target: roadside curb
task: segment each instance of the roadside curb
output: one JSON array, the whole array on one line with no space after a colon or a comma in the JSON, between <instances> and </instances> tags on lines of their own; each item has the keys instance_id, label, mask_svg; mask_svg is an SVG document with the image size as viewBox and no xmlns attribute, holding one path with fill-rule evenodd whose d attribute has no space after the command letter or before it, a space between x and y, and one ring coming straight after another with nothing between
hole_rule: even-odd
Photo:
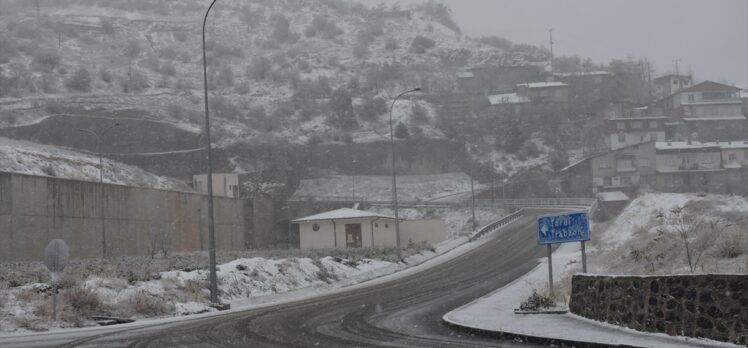
<instances>
[{"instance_id":1,"label":"roadside curb","mask_svg":"<svg viewBox=\"0 0 748 348\"><path fill-rule=\"evenodd\" d=\"M613 345L582 341L577 341L545 337L514 333L505 331L498 331L476 328L456 323L447 319L445 314L442 321L447 327L476 336L489 338L517 340L523 342L560 347L593 348L606 348L610 347L619 348L636 348L639 346L623 345Z\"/></svg>"}]
</instances>

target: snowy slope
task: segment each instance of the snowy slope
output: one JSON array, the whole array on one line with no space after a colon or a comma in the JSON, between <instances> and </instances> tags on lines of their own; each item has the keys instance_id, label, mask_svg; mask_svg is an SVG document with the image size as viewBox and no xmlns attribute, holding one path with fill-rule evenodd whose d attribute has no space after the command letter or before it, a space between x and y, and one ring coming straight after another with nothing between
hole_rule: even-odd
<instances>
[{"instance_id":1,"label":"snowy slope","mask_svg":"<svg viewBox=\"0 0 748 348\"><path fill-rule=\"evenodd\" d=\"M87 154L52 146L41 145L29 142L0 138L0 170L10 172L33 175L46 176L86 181L99 181L99 158L94 154ZM185 183L178 180L154 175L137 167L108 160L104 158L104 182L123 185L185 191L191 191L190 187Z\"/></svg>"}]
</instances>

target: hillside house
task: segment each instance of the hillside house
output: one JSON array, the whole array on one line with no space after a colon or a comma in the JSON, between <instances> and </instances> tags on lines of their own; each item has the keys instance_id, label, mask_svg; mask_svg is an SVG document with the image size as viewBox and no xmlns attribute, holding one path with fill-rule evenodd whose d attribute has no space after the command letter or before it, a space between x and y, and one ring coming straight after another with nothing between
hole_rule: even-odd
<instances>
[{"instance_id":1,"label":"hillside house","mask_svg":"<svg viewBox=\"0 0 748 348\"><path fill-rule=\"evenodd\" d=\"M605 153L592 156L572 164L561 170L561 187L567 194L589 196L600 192L619 191L632 193L640 187L652 184L654 180L655 170L655 141L649 141L644 143L627 146Z\"/></svg>"},{"instance_id":2,"label":"hillside house","mask_svg":"<svg viewBox=\"0 0 748 348\"><path fill-rule=\"evenodd\" d=\"M535 65L520 65L518 66L493 66L471 67L462 70L457 73L457 79L460 90L464 93L475 95L488 95L508 92L515 88L517 84L526 83L534 81L541 81L544 79L542 69Z\"/></svg>"},{"instance_id":3,"label":"hillside house","mask_svg":"<svg viewBox=\"0 0 748 348\"><path fill-rule=\"evenodd\" d=\"M573 103L590 103L601 100L610 100L613 96L613 90L615 86L615 79L612 73L605 71L592 71L590 72L562 73L553 74L556 80L565 83L569 86L569 101Z\"/></svg>"},{"instance_id":4,"label":"hillside house","mask_svg":"<svg viewBox=\"0 0 748 348\"><path fill-rule=\"evenodd\" d=\"M562 82L536 82L532 83L517 84L517 95L520 97L527 98L534 103L551 103L568 104L569 98L568 85Z\"/></svg>"},{"instance_id":5,"label":"hillside house","mask_svg":"<svg viewBox=\"0 0 748 348\"><path fill-rule=\"evenodd\" d=\"M656 189L667 192L700 192L723 193L727 192L726 181L727 181L726 170L722 165L720 144L716 143L684 142L657 142L656 147L656 168L657 174Z\"/></svg>"},{"instance_id":6,"label":"hillside house","mask_svg":"<svg viewBox=\"0 0 748 348\"><path fill-rule=\"evenodd\" d=\"M655 78L653 81L653 92L655 96L664 97L674 94L683 89L691 87L693 83L693 79L690 75L668 74Z\"/></svg>"},{"instance_id":7,"label":"hillside house","mask_svg":"<svg viewBox=\"0 0 748 348\"><path fill-rule=\"evenodd\" d=\"M668 133L672 134L673 139L679 138L687 140L714 141L732 141L744 139L748 131L748 121L743 114L743 102L740 98L740 89L735 87L710 81L706 81L683 89L656 102L657 106L676 121L670 124L671 128Z\"/></svg>"},{"instance_id":8,"label":"hillside house","mask_svg":"<svg viewBox=\"0 0 748 348\"><path fill-rule=\"evenodd\" d=\"M613 118L606 121L606 128L607 132L606 139L606 143L611 150L615 150L633 145L650 141L666 141L666 127L665 125L669 118L664 116L644 116L642 117L633 117Z\"/></svg>"}]
</instances>

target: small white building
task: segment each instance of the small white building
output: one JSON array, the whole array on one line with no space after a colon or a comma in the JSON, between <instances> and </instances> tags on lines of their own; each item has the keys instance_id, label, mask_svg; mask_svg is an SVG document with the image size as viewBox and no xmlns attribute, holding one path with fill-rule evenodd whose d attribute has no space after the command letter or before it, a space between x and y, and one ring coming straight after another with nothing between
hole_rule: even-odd
<instances>
[{"instance_id":1,"label":"small white building","mask_svg":"<svg viewBox=\"0 0 748 348\"><path fill-rule=\"evenodd\" d=\"M299 225L300 249L324 249L378 247L391 247L397 245L395 226L395 217L356 209L343 208L294 220L291 222ZM440 220L403 221L401 218L400 227L401 246L406 246L410 243L427 242L433 244L443 241L446 237L446 224Z\"/></svg>"},{"instance_id":2,"label":"small white building","mask_svg":"<svg viewBox=\"0 0 748 348\"><path fill-rule=\"evenodd\" d=\"M239 180L237 174L225 173L215 173L212 175L213 185L213 195L219 197L225 197L239 199L240 197ZM197 192L203 194L208 194L207 174L193 175L193 189Z\"/></svg>"}]
</instances>

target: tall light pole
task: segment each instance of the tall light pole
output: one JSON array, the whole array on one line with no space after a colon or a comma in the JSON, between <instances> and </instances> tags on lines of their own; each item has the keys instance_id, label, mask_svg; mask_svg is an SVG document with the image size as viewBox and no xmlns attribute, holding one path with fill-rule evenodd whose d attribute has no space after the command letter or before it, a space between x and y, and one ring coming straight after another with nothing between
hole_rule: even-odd
<instances>
[{"instance_id":1,"label":"tall light pole","mask_svg":"<svg viewBox=\"0 0 748 348\"><path fill-rule=\"evenodd\" d=\"M212 1L205 14L202 27L202 40L203 68L205 115L205 145L207 157L207 176L208 198L209 251L209 270L210 292L210 300L212 304L219 304L217 283L216 264L215 234L213 196L212 163L211 148L210 125L208 95L207 63L205 32L208 15L217 0Z\"/></svg>"},{"instance_id":2,"label":"tall light pole","mask_svg":"<svg viewBox=\"0 0 748 348\"><path fill-rule=\"evenodd\" d=\"M471 197L471 201L472 219L473 231L477 230L477 223L475 211L475 203L474 180L474 174L472 156L471 146L468 144L468 152L469 158L468 158L470 166L470 175Z\"/></svg>"},{"instance_id":3,"label":"tall light pole","mask_svg":"<svg viewBox=\"0 0 748 348\"><path fill-rule=\"evenodd\" d=\"M401 260L401 247L399 223L398 207L396 183L395 157L394 144L394 136L392 115L395 104L399 98L409 93L421 91L421 88L414 88L414 89L404 92L397 96L392 102L389 114L390 142L391 171L392 179L392 194L393 208L395 217L395 221L396 243L398 260Z\"/></svg>"},{"instance_id":4,"label":"tall light pole","mask_svg":"<svg viewBox=\"0 0 748 348\"><path fill-rule=\"evenodd\" d=\"M97 142L97 152L99 159L100 184L99 189L99 194L102 204L99 204L101 225L102 243L102 258L107 258L107 242L104 217L103 190L103 173L104 169L103 165L102 144L102 137L110 130L120 125L119 123L115 123L104 130L99 134L93 131L85 129L78 129L78 131L86 133L93 136Z\"/></svg>"}]
</instances>

